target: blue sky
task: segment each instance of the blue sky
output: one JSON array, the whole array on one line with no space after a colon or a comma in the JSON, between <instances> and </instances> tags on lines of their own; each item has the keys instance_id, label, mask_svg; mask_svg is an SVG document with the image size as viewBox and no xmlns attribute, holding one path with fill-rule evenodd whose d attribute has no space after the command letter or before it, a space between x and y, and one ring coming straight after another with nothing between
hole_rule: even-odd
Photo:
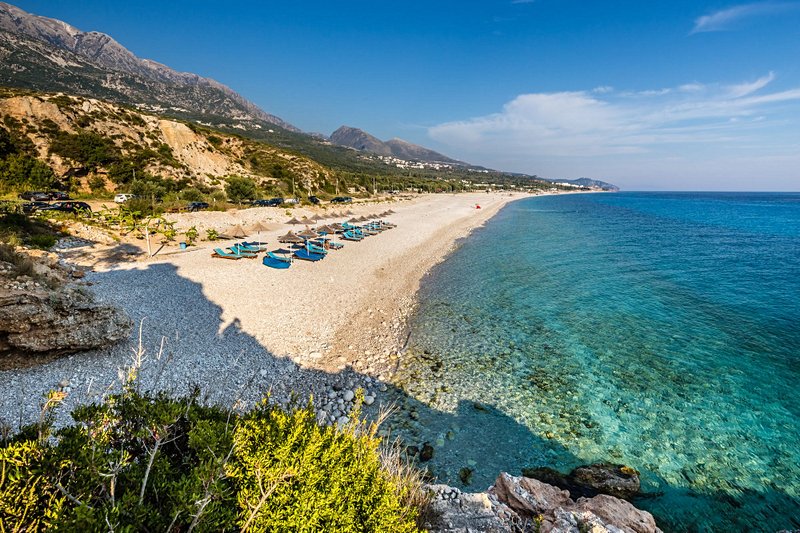
<instances>
[{"instance_id":1,"label":"blue sky","mask_svg":"<svg viewBox=\"0 0 800 533\"><path fill-rule=\"evenodd\" d=\"M30 12L61 19L81 29L103 31L140 56L222 81L265 109L305 130L328 134L343 124L359 127L383 139L398 137L434 148L450 156L497 169L566 178L586 176L612 181L630 190L800 190L800 0L741 3L718 1L613 1L539 0L366 2L153 1L113 2L94 0L18 1L13 3Z\"/></svg>"}]
</instances>

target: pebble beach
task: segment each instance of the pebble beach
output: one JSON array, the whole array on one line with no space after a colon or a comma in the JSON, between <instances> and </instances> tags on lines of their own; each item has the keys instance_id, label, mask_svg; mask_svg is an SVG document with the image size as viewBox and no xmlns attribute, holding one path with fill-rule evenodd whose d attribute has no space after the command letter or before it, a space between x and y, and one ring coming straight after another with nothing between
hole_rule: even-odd
<instances>
[{"instance_id":1,"label":"pebble beach","mask_svg":"<svg viewBox=\"0 0 800 533\"><path fill-rule=\"evenodd\" d=\"M211 257L213 248L230 246L236 240L199 243L183 251L173 245L149 259L130 253L129 244L100 244L66 252L65 259L91 268L82 281L100 302L121 306L135 322L131 338L108 349L71 355L39 366L0 373L0 385L6 393L0 401L0 419L13 428L37 420L44 394L59 387L69 394L56 414L56 423L69 421L68 413L75 404L97 401L105 394L118 389L127 367L139 365L139 386L147 390L186 394L196 389L204 400L247 409L268 395L271 401L287 404L292 398L303 401L312 394L321 422L345 422L359 388L369 409L380 409L407 340L406 317L413 311L416 292L425 273L453 250L457 242L522 194L477 193L452 195L429 195L389 204L356 204L348 207L355 217L391 208L395 213L386 219L398 226L361 242L350 242L318 264L296 261L289 270L269 270L259 259L230 261ZM171 215L179 231L193 225L202 231L213 226L222 232L237 225L247 227L257 222L268 229L248 237L278 248L277 237L298 226L286 226L289 216L268 207L218 212L206 212ZM293 209L292 216L299 218L321 212L307 209Z\"/></svg>"}]
</instances>

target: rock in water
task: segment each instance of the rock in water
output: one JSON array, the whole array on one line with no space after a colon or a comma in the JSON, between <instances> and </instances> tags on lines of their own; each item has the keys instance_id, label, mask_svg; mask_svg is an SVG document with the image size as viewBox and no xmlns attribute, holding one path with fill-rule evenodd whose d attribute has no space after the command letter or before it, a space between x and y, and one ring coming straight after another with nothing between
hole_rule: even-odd
<instances>
[{"instance_id":1,"label":"rock in water","mask_svg":"<svg viewBox=\"0 0 800 533\"><path fill-rule=\"evenodd\" d=\"M573 484L594 490L596 494L606 494L617 498L630 499L640 493L640 481L638 472L630 467L605 463L599 463L575 468L569 476Z\"/></svg>"},{"instance_id":2,"label":"rock in water","mask_svg":"<svg viewBox=\"0 0 800 533\"><path fill-rule=\"evenodd\" d=\"M429 442L425 442L423 445L419 454L419 460L422 462L426 462L432 459L434 455L434 449Z\"/></svg>"},{"instance_id":3,"label":"rock in water","mask_svg":"<svg viewBox=\"0 0 800 533\"><path fill-rule=\"evenodd\" d=\"M38 290L33 291L5 290L0 291L0 357L7 355L38 355L63 354L105 347L128 337L132 326L130 318L119 308L96 303L89 294L76 287L68 286L58 291Z\"/></svg>"},{"instance_id":4,"label":"rock in water","mask_svg":"<svg viewBox=\"0 0 800 533\"><path fill-rule=\"evenodd\" d=\"M601 495L588 499L583 497L574 502L567 492L537 480L501 473L492 487L485 493L467 494L443 485L426 486L433 496L425 526L431 533L488 533L511 532L574 533L581 531L590 531L594 533L661 533L652 516L647 512L638 510L629 502L607 495Z\"/></svg>"},{"instance_id":5,"label":"rock in water","mask_svg":"<svg viewBox=\"0 0 800 533\"><path fill-rule=\"evenodd\" d=\"M568 491L575 497L593 497L599 494L605 494L616 497L629 500L640 493L640 485L639 472L627 466L607 463L597 463L590 465L577 467L566 476L555 470L548 468L523 469L522 473L526 477L533 478Z\"/></svg>"}]
</instances>

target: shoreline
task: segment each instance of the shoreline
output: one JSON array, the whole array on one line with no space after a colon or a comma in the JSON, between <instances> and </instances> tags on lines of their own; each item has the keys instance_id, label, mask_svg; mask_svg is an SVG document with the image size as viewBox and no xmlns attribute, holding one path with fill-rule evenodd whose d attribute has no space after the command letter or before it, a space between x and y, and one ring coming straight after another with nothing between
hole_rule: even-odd
<instances>
[{"instance_id":1,"label":"shoreline","mask_svg":"<svg viewBox=\"0 0 800 533\"><path fill-rule=\"evenodd\" d=\"M485 223L510 202L534 196L523 193L464 193L455 195L428 195L390 204L356 204L349 206L357 216L391 207L397 212L388 218L398 226L359 243L348 243L320 264L297 262L288 271L278 271L262 266L260 259L232 261L211 258L212 248L229 246L233 241L202 243L203 247L133 262L123 262L111 252L127 244L110 245L66 256L68 261L93 267L84 280L100 302L122 306L135 322L130 339L109 349L75 354L35 367L0 372L0 386L9 392L0 402L0 418L11 425L35 420L42 395L66 382L73 393L62 409L61 420L76 404L95 401L114 387L118 369L130 363L141 325L144 343L153 368L141 375L155 379L153 389L181 394L193 383L203 387L212 401L254 403L270 392L284 404L292 394L323 396L338 382L358 381L371 394L390 385L408 335L408 320L415 309L418 288L423 277L455 249L457 242ZM248 224L276 211L251 209L231 212L202 212L176 216L176 227L197 225L201 218L212 224ZM274 222L257 238L277 246L277 237L293 227ZM299 217L315 211L297 208L291 215Z\"/></svg>"}]
</instances>

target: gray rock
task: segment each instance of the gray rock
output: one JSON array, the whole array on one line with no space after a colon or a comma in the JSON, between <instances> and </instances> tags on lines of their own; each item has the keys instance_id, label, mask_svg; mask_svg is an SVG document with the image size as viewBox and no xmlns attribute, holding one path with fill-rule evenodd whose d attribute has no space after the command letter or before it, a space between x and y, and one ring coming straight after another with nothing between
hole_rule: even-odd
<instances>
[{"instance_id":1,"label":"gray rock","mask_svg":"<svg viewBox=\"0 0 800 533\"><path fill-rule=\"evenodd\" d=\"M343 393L343 397L344 401L349 402L353 400L355 396L355 393L351 390L347 390Z\"/></svg>"},{"instance_id":2,"label":"gray rock","mask_svg":"<svg viewBox=\"0 0 800 533\"><path fill-rule=\"evenodd\" d=\"M368 395L364 397L364 404L367 406L369 406L373 404L375 400L374 396Z\"/></svg>"}]
</instances>

